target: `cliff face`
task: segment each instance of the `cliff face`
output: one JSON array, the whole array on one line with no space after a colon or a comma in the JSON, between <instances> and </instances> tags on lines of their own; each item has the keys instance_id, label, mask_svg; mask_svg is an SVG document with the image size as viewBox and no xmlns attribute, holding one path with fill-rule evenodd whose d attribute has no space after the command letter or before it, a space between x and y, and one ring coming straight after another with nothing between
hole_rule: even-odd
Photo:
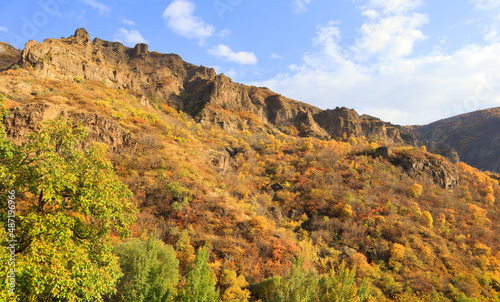
<instances>
[{"instance_id":1,"label":"cliff face","mask_svg":"<svg viewBox=\"0 0 500 302\"><path fill-rule=\"evenodd\" d=\"M13 108L8 116L4 118L4 123L7 135L12 138L14 142L25 139L26 134L35 130L35 126L40 122L53 119L60 117L70 118L85 125L89 131L85 144L95 141L105 143L113 150L117 150L123 147L133 145L134 141L131 134L127 132L123 129L114 121L95 113L85 112L53 105L38 103L32 103Z\"/></svg>"},{"instance_id":2,"label":"cliff face","mask_svg":"<svg viewBox=\"0 0 500 302\"><path fill-rule=\"evenodd\" d=\"M402 154L395 157L391 160L395 165L401 167L403 171L413 178L413 179L427 183L433 183L445 189L452 189L458 186L460 178L460 174L457 168L453 165L445 161L431 157L417 158Z\"/></svg>"},{"instance_id":3,"label":"cliff face","mask_svg":"<svg viewBox=\"0 0 500 302\"><path fill-rule=\"evenodd\" d=\"M322 111L314 116L315 120L333 137L341 137L345 132L347 136L360 137L364 136L368 139L384 141L391 144L412 144L413 142L409 140L405 142L402 138L400 129L388 123L383 122L375 118L367 116L359 116L355 110L344 108Z\"/></svg>"},{"instance_id":4,"label":"cliff face","mask_svg":"<svg viewBox=\"0 0 500 302\"><path fill-rule=\"evenodd\" d=\"M171 54L150 53L146 44L139 44L134 48L125 47L121 43L104 41L97 38L92 42L87 32L83 29L78 29L73 37L58 39L48 39L41 43L34 41L28 42L22 54L22 61L23 67L32 67L40 76L48 78L71 79L78 78L99 81L112 88L125 88L139 92L150 98L155 98L165 100L178 105L182 100L181 96L185 94L185 86L194 81L215 77L215 71L209 68L196 66L185 62L177 55Z\"/></svg>"},{"instance_id":5,"label":"cliff face","mask_svg":"<svg viewBox=\"0 0 500 302\"><path fill-rule=\"evenodd\" d=\"M382 141L388 144L416 144L414 137L401 128L371 117L359 116L356 111L343 108L324 111L313 106L284 97L267 89L238 84L222 74L217 75L213 69L194 65L184 62L178 55L150 52L146 44L138 44L133 48L129 48L117 42L109 42L97 38L92 41L85 29L78 29L73 37L58 39L48 39L41 43L33 41L28 42L22 54L22 66L33 68L38 75L45 78L82 79L100 81L113 88L127 88L143 95L142 99L144 104L149 104L153 99L182 109L190 113L200 123L216 123L228 131L236 131L251 128L253 121L241 117L250 112L256 117L263 131L278 126L295 126L301 136L340 137L345 133L349 136L358 137Z\"/></svg>"}]
</instances>

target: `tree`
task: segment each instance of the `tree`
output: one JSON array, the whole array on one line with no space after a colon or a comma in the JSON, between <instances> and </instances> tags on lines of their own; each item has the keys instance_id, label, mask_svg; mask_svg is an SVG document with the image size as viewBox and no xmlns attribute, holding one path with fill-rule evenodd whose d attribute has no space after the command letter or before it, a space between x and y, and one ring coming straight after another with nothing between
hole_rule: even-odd
<instances>
[{"instance_id":1,"label":"tree","mask_svg":"<svg viewBox=\"0 0 500 302\"><path fill-rule=\"evenodd\" d=\"M345 267L345 263L343 261L337 274L333 268L332 268L329 274L321 277L319 281L319 301L353 302L362 302L371 297L370 288L365 278L358 287L355 281L356 277L356 273L355 269L351 270Z\"/></svg>"},{"instance_id":2,"label":"tree","mask_svg":"<svg viewBox=\"0 0 500 302\"><path fill-rule=\"evenodd\" d=\"M423 186L419 185L421 184L414 183L414 184L408 187L408 193L411 197L418 198L420 197L423 191Z\"/></svg>"},{"instance_id":3,"label":"tree","mask_svg":"<svg viewBox=\"0 0 500 302\"><path fill-rule=\"evenodd\" d=\"M424 211L421 217L422 224L428 228L433 228L433 218L430 212L426 211Z\"/></svg>"},{"instance_id":4,"label":"tree","mask_svg":"<svg viewBox=\"0 0 500 302\"><path fill-rule=\"evenodd\" d=\"M87 133L81 125L77 125L66 119L58 119L39 124L35 132L31 133L20 145L14 145L7 137L2 123L0 121L0 193L15 189L17 207L15 232L18 243L16 253L16 263L17 301L102 301L102 296L115 292L115 285L122 274L118 264L117 257L112 254L111 233L127 237L129 225L135 220L135 211L130 190L115 175L112 164L106 159L103 152L95 148L80 149L81 144ZM2 197L0 215L5 218L6 199Z\"/></svg>"},{"instance_id":5,"label":"tree","mask_svg":"<svg viewBox=\"0 0 500 302\"><path fill-rule=\"evenodd\" d=\"M249 286L245 279L246 278L242 275L237 276L236 272L228 269L224 269L222 273L220 282L222 286L226 288L222 296L221 297L223 301L234 302L248 302L248 298L250 297L250 291L246 288Z\"/></svg>"},{"instance_id":6,"label":"tree","mask_svg":"<svg viewBox=\"0 0 500 302\"><path fill-rule=\"evenodd\" d=\"M279 279L274 300L275 301L300 302L315 301L318 282L317 276L313 271L305 270L303 267L303 259L298 259L292 267L289 276L285 278Z\"/></svg>"},{"instance_id":7,"label":"tree","mask_svg":"<svg viewBox=\"0 0 500 302\"><path fill-rule=\"evenodd\" d=\"M191 241L188 230L182 231L176 244L177 258L180 260L181 270L184 274L186 272L187 268L192 262L195 258L195 251L193 247L190 242Z\"/></svg>"},{"instance_id":8,"label":"tree","mask_svg":"<svg viewBox=\"0 0 500 302\"><path fill-rule=\"evenodd\" d=\"M164 244L153 235L145 242L137 238L134 238L117 245L114 250L115 254L119 256L119 260L120 266L124 275L119 282L117 293L117 301L131 302L152 301L173 301L177 293L176 289L179 279L179 262L176 258L175 252L172 246Z\"/></svg>"},{"instance_id":9,"label":"tree","mask_svg":"<svg viewBox=\"0 0 500 302\"><path fill-rule=\"evenodd\" d=\"M213 270L209 267L208 262L209 256L207 246L205 246L199 250L194 263L194 267L189 270L186 276L186 282L184 287L179 294L179 301L184 302L219 302L219 290L215 288L216 280Z\"/></svg>"}]
</instances>

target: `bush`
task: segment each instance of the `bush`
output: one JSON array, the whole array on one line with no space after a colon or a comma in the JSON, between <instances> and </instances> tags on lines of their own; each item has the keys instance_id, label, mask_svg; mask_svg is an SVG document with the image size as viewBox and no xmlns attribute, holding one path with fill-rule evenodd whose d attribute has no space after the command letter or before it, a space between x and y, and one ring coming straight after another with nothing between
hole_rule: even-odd
<instances>
[{"instance_id":1,"label":"bush","mask_svg":"<svg viewBox=\"0 0 500 302\"><path fill-rule=\"evenodd\" d=\"M83 83L84 81L85 80L81 77L74 77L74 79L73 80L78 83Z\"/></svg>"}]
</instances>

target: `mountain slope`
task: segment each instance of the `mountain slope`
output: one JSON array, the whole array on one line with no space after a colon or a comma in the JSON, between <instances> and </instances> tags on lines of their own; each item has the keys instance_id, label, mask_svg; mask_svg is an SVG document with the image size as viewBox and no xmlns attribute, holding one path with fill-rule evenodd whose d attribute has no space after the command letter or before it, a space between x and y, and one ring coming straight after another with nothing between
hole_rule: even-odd
<instances>
[{"instance_id":1,"label":"mountain slope","mask_svg":"<svg viewBox=\"0 0 500 302\"><path fill-rule=\"evenodd\" d=\"M498 301L500 289L500 189L498 175L479 171L463 163L452 163L440 156L412 146L378 147L406 137L399 128L345 108L326 111L283 97L267 89L240 85L210 69L183 62L177 55L149 53L143 44L133 49L96 39L93 44L82 29L73 38L30 42L24 51L21 67L1 71L0 97L10 112L2 122L14 144L27 139L28 132L35 131L38 123L62 117L82 123L90 133L83 145L98 145L112 161L117 175L131 190L140 212L131 231L136 240L143 240L152 234L175 248L180 274L184 277L193 263L195 250L205 245L210 249L210 267L217 278L217 286L227 301L235 286L225 278L229 273L239 277L238 288L253 292L249 301L270 301L270 294L278 288L280 278L291 283L292 263L298 258L303 259L300 274L316 279L333 268L338 271L343 263L356 270L356 284L366 277L374 301ZM37 197L20 194L15 198L21 204ZM186 280L181 280L175 287L181 290ZM119 293L109 301L121 301Z\"/></svg>"},{"instance_id":2,"label":"mountain slope","mask_svg":"<svg viewBox=\"0 0 500 302\"><path fill-rule=\"evenodd\" d=\"M424 140L435 141L443 143L455 149L462 160L470 165L485 171L500 172L500 107L473 112L453 117L435 122L428 125L414 128L416 136Z\"/></svg>"}]
</instances>

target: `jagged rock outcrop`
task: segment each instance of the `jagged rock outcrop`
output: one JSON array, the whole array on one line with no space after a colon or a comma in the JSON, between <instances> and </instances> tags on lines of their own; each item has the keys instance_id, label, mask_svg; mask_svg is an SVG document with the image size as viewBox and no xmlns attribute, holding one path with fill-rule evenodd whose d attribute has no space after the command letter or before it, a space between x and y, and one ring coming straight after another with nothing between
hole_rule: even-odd
<instances>
[{"instance_id":1,"label":"jagged rock outcrop","mask_svg":"<svg viewBox=\"0 0 500 302\"><path fill-rule=\"evenodd\" d=\"M390 146L382 146L384 147L380 147L375 150L375 155L384 157L385 158L389 158L393 157L393 155L394 149Z\"/></svg>"},{"instance_id":2,"label":"jagged rock outcrop","mask_svg":"<svg viewBox=\"0 0 500 302\"><path fill-rule=\"evenodd\" d=\"M95 141L105 143L113 150L117 150L125 146L129 146L134 144L134 140L131 134L127 132L114 121L95 113L75 111L74 109L69 109L53 105L38 103L33 104L29 104L13 108L5 118L4 123L7 135L12 138L14 142L20 141L21 139L25 138L26 134L35 130L38 123L60 117L72 118L75 121L83 124L87 128L89 132L84 144L85 145L89 142Z\"/></svg>"},{"instance_id":3,"label":"jagged rock outcrop","mask_svg":"<svg viewBox=\"0 0 500 302\"><path fill-rule=\"evenodd\" d=\"M404 154L400 154L390 160L397 166L401 167L408 175L417 180L429 183L433 183L447 189L451 189L457 187L459 183L460 173L458 169L452 164L447 161L427 156L418 158Z\"/></svg>"},{"instance_id":4,"label":"jagged rock outcrop","mask_svg":"<svg viewBox=\"0 0 500 302\"><path fill-rule=\"evenodd\" d=\"M208 161L218 172L223 173L227 171L229 169L230 155L227 151L221 151L211 150L209 151L208 151L206 156Z\"/></svg>"},{"instance_id":5,"label":"jagged rock outcrop","mask_svg":"<svg viewBox=\"0 0 500 302\"><path fill-rule=\"evenodd\" d=\"M159 99L171 104L182 105L182 96L187 94L185 84L200 78L207 79L216 76L215 71L210 68L196 66L185 62L177 55L169 54L150 53L146 44L138 44L133 48L129 48L118 42L110 42L95 38L93 42L85 29L78 29L72 37L59 39L46 39L42 44L35 41L29 41L22 53L22 67L32 67L40 76L48 78L69 79L80 78L102 82L113 88L127 88L148 96Z\"/></svg>"},{"instance_id":6,"label":"jagged rock outcrop","mask_svg":"<svg viewBox=\"0 0 500 302\"><path fill-rule=\"evenodd\" d=\"M342 137L344 132L349 137L361 137L363 136L371 140L379 140L394 144L410 143L403 140L400 134L400 129L397 128L389 123L382 122L378 119L366 115L361 116L354 110L343 107L341 108L337 107L336 109L323 111L315 115L314 118L320 126L326 130L332 137Z\"/></svg>"},{"instance_id":7,"label":"jagged rock outcrop","mask_svg":"<svg viewBox=\"0 0 500 302\"><path fill-rule=\"evenodd\" d=\"M332 110L322 110L314 106L287 98L264 88L242 85L234 82L223 74L217 75L214 69L193 65L185 62L176 54L163 54L149 51L147 44L138 44L132 49L118 42L110 42L95 38L92 42L86 29L78 29L72 37L59 39L48 39L41 43L30 41L22 53L22 66L33 68L40 76L49 78L80 79L99 81L113 88L126 88L140 93L142 104L149 105L155 99L190 113L198 122L218 124L226 131L239 131L247 129L260 129L265 132L279 132L275 126L295 126L301 136L340 137L345 133L350 136L384 141L389 144L415 144L415 137L402 128L369 116L361 116L354 110L339 108ZM253 120L241 112L251 112L258 120Z\"/></svg>"}]
</instances>

